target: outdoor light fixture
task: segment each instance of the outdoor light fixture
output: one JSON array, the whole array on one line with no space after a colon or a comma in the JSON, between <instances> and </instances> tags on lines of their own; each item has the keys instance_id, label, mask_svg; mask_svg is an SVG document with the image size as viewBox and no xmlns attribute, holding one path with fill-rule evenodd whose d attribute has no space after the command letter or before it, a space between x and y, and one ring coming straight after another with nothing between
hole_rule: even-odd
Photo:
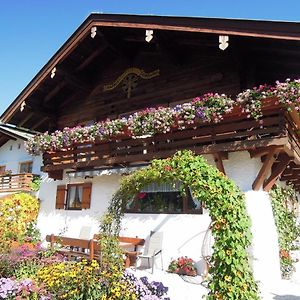
<instances>
[{"instance_id":1,"label":"outdoor light fixture","mask_svg":"<svg viewBox=\"0 0 300 300\"><path fill-rule=\"evenodd\" d=\"M56 74L56 67L54 67L51 71L51 75L50 76L52 80Z\"/></svg>"},{"instance_id":2,"label":"outdoor light fixture","mask_svg":"<svg viewBox=\"0 0 300 300\"><path fill-rule=\"evenodd\" d=\"M145 41L149 43L153 38L153 30L146 30L145 35Z\"/></svg>"},{"instance_id":3,"label":"outdoor light fixture","mask_svg":"<svg viewBox=\"0 0 300 300\"><path fill-rule=\"evenodd\" d=\"M96 35L97 31L97 27L92 27L91 30L91 38L94 38Z\"/></svg>"},{"instance_id":4,"label":"outdoor light fixture","mask_svg":"<svg viewBox=\"0 0 300 300\"><path fill-rule=\"evenodd\" d=\"M225 35L220 35L219 38L219 48L224 51L229 45L229 36Z\"/></svg>"}]
</instances>

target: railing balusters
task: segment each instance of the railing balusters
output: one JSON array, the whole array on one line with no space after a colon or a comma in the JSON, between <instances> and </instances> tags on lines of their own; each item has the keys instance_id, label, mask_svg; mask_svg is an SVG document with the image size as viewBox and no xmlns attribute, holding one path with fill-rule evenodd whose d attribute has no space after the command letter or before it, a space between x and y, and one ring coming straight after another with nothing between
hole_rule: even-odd
<instances>
[{"instance_id":1,"label":"railing balusters","mask_svg":"<svg viewBox=\"0 0 300 300\"><path fill-rule=\"evenodd\" d=\"M33 175L29 173L24 173L22 174L16 174L0 175L0 193L3 192L28 191L32 190L31 189L31 184L33 177Z\"/></svg>"}]
</instances>

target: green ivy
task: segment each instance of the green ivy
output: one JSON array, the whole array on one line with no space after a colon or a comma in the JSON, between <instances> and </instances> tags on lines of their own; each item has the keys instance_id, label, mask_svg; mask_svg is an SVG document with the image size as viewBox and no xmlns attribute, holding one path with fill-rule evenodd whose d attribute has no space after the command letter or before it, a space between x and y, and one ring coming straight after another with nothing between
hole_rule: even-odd
<instances>
[{"instance_id":1,"label":"green ivy","mask_svg":"<svg viewBox=\"0 0 300 300\"><path fill-rule=\"evenodd\" d=\"M279 250L281 269L281 274L283 278L290 278L294 270L295 270L294 265L295 262L292 258L290 252L291 251L296 249L295 241L300 237L300 229L297 223L297 219L295 210L295 206L298 201L296 193L292 187L293 186L281 187L276 184L270 192L271 200L274 217L278 233Z\"/></svg>"},{"instance_id":2,"label":"green ivy","mask_svg":"<svg viewBox=\"0 0 300 300\"><path fill-rule=\"evenodd\" d=\"M213 223L212 232L215 242L213 246L214 251L211 260L212 265L209 271L211 275L208 285L209 291L207 299L237 299L241 300L252 299L259 299L258 290L249 262L247 250L251 243L250 221L246 211L244 196L234 183L213 166L208 165L204 158L189 151L179 151L173 157L161 160L153 160L149 167L139 170L122 179L120 188L114 195L107 212L101 225L101 234L105 238L100 240L104 257L111 255L115 258L117 251L105 247L112 233L113 239L119 234L123 213L127 203L145 186L153 182L164 183L178 181L182 183L182 189L186 186L190 186L196 199L201 199L209 210ZM110 267L115 267L121 260L111 261Z\"/></svg>"}]
</instances>

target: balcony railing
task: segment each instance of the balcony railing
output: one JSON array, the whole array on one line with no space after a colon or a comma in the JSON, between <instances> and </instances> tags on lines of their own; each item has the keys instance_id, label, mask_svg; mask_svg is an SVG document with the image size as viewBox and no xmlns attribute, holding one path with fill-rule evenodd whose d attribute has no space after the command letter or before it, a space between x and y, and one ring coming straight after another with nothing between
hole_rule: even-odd
<instances>
[{"instance_id":1,"label":"balcony railing","mask_svg":"<svg viewBox=\"0 0 300 300\"><path fill-rule=\"evenodd\" d=\"M116 164L125 164L151 160L154 158L163 158L173 155L177 150L190 149L199 154L205 154L226 151L224 152L252 149L255 147L262 147L280 143L284 144L287 143L286 119L283 111L278 110L266 112L262 119L263 124L255 120L248 119L247 116L232 116L217 124L194 124L184 130L177 130L164 134L156 134L155 136L141 139L124 138L120 137L110 141L105 141L92 144L83 144L58 151L44 153L43 158L44 165L43 170L46 172L57 172L66 169L72 169L89 168L105 166L110 166Z\"/></svg>"},{"instance_id":2,"label":"balcony railing","mask_svg":"<svg viewBox=\"0 0 300 300\"><path fill-rule=\"evenodd\" d=\"M12 174L0 175L0 193L7 192L30 191L31 189L31 185L33 178L33 174L29 173L23 173L21 174Z\"/></svg>"}]
</instances>

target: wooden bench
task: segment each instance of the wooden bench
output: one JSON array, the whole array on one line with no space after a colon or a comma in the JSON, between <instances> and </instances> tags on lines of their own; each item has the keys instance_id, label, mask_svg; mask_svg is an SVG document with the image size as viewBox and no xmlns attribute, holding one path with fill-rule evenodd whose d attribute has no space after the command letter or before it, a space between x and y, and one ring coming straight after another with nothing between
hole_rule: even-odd
<instances>
[{"instance_id":1,"label":"wooden bench","mask_svg":"<svg viewBox=\"0 0 300 300\"><path fill-rule=\"evenodd\" d=\"M143 246L145 244L145 240L141 238L135 237L127 237L119 236L118 239L120 243L120 245L123 249L123 251L126 257L125 262L125 267L134 266L136 262L137 256L141 253L137 250L139 246ZM94 236L94 240L99 240L100 236L101 235L95 234ZM129 247L134 249L133 250L129 250L125 248ZM126 244L128 245L122 245L122 243Z\"/></svg>"},{"instance_id":2,"label":"wooden bench","mask_svg":"<svg viewBox=\"0 0 300 300\"><path fill-rule=\"evenodd\" d=\"M46 241L51 243L50 244L53 248L54 244L58 244L62 245L62 247L58 252L66 256L70 259L73 257L83 257L87 258L91 260L95 258L95 251L96 251L100 252L100 248L97 242L92 239L89 240L73 238L58 236L52 234L46 236ZM89 252L85 252L86 249Z\"/></svg>"},{"instance_id":3,"label":"wooden bench","mask_svg":"<svg viewBox=\"0 0 300 300\"><path fill-rule=\"evenodd\" d=\"M58 236L52 234L46 236L46 241L51 243L51 247L54 247L54 244L59 244L63 246L58 252L66 256L70 259L73 257L84 257L91 260L96 259L100 259L100 246L98 242L100 235L95 234L93 239L88 240ZM145 244L145 240L140 238L126 237L119 237L120 246L123 242L123 250L126 257L125 262L125 267L134 266L137 256L140 252L138 252L138 246L142 246ZM125 249L126 247L134 248L132 250ZM85 252L86 249L89 252Z\"/></svg>"}]
</instances>

